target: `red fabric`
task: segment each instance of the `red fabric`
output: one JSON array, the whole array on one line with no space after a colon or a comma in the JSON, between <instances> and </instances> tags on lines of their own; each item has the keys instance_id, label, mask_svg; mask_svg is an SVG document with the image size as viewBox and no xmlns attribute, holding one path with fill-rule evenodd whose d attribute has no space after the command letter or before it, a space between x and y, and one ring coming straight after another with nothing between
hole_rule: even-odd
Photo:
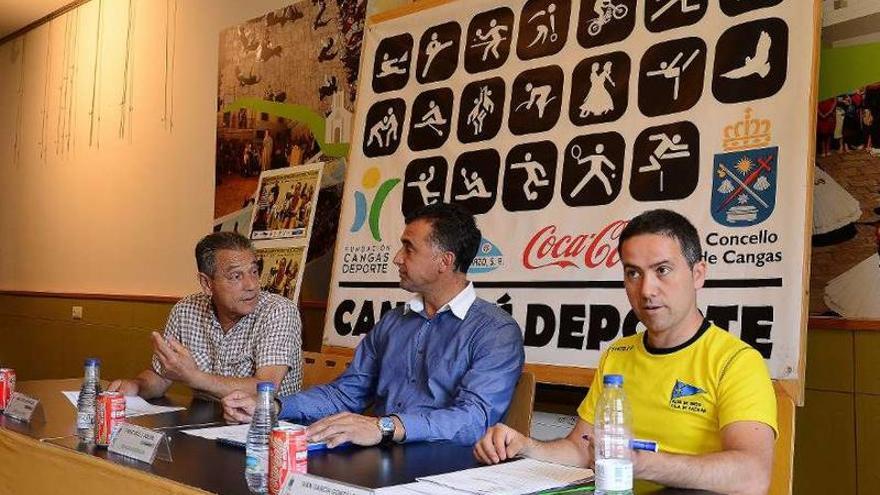
<instances>
[{"instance_id":1,"label":"red fabric","mask_svg":"<svg viewBox=\"0 0 880 495\"><path fill-rule=\"evenodd\" d=\"M833 134L835 126L835 116L834 112L836 105L836 98L831 98L819 102L818 109L817 130L820 135L829 135Z\"/></svg>"}]
</instances>

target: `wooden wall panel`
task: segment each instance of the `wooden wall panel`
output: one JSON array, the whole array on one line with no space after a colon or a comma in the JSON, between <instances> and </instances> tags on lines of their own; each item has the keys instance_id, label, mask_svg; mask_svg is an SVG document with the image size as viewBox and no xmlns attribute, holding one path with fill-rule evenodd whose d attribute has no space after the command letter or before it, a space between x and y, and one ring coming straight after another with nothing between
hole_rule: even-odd
<instances>
[{"instance_id":1,"label":"wooden wall panel","mask_svg":"<svg viewBox=\"0 0 880 495\"><path fill-rule=\"evenodd\" d=\"M814 390L841 391L853 392L854 366L852 357L853 349L853 333L849 331L829 330L810 330L808 335L806 377L806 388Z\"/></svg>"},{"instance_id":2,"label":"wooden wall panel","mask_svg":"<svg viewBox=\"0 0 880 495\"><path fill-rule=\"evenodd\" d=\"M854 360L855 372L855 392L862 393L880 395L880 333L876 332L855 332Z\"/></svg>"},{"instance_id":3,"label":"wooden wall panel","mask_svg":"<svg viewBox=\"0 0 880 495\"><path fill-rule=\"evenodd\" d=\"M795 434L795 459L794 494L814 495L856 493L854 401L852 394L836 392L816 391L807 389L806 394L805 406L799 409L797 416L797 426Z\"/></svg>"},{"instance_id":4,"label":"wooden wall panel","mask_svg":"<svg viewBox=\"0 0 880 495\"><path fill-rule=\"evenodd\" d=\"M857 472L858 495L876 495L880 489L880 451L877 447L880 443L880 395L855 394L856 406Z\"/></svg>"}]
</instances>

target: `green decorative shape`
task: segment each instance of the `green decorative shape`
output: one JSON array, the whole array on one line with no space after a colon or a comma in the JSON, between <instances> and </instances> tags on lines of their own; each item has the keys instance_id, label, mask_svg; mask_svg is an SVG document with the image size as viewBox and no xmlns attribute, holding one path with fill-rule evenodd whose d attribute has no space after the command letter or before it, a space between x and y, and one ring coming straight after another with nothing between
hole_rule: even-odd
<instances>
[{"instance_id":1,"label":"green decorative shape","mask_svg":"<svg viewBox=\"0 0 880 495\"><path fill-rule=\"evenodd\" d=\"M343 158L347 156L349 149L349 143L326 143L324 139L326 126L326 120L324 116L307 107L302 105L274 102L252 97L242 97L223 107L224 112L231 112L243 108L257 112L270 114L298 122L308 127L315 137L320 149L326 156L334 158Z\"/></svg>"},{"instance_id":2,"label":"green decorative shape","mask_svg":"<svg viewBox=\"0 0 880 495\"><path fill-rule=\"evenodd\" d=\"M851 92L866 85L880 82L880 53L880 42L860 45L825 49L821 50L821 58L819 74L819 101Z\"/></svg>"},{"instance_id":3,"label":"green decorative shape","mask_svg":"<svg viewBox=\"0 0 880 495\"><path fill-rule=\"evenodd\" d=\"M379 223L382 207L388 195L391 191L400 181L400 179L389 179L380 185L372 203L369 214L369 222L370 228L373 238L377 241L382 241L381 234L379 227Z\"/></svg>"}]
</instances>

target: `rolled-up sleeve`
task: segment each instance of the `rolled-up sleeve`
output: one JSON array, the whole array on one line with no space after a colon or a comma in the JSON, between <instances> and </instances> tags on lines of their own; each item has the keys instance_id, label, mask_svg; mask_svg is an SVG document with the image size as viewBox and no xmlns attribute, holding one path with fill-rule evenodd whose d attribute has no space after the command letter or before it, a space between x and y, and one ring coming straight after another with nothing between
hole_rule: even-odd
<instances>
[{"instance_id":1,"label":"rolled-up sleeve","mask_svg":"<svg viewBox=\"0 0 880 495\"><path fill-rule=\"evenodd\" d=\"M259 323L258 337L254 350L255 365L257 368L275 365L286 365L291 368L299 368L301 360L301 319L297 306L292 304L279 304L266 314Z\"/></svg>"},{"instance_id":2,"label":"rolled-up sleeve","mask_svg":"<svg viewBox=\"0 0 880 495\"><path fill-rule=\"evenodd\" d=\"M302 350L301 319L298 307L290 301L283 300L262 316L255 326L256 337L252 353L256 370L270 366L286 366L288 370L282 381L281 387L285 393L295 393L301 389L303 375L302 362Z\"/></svg>"}]
</instances>

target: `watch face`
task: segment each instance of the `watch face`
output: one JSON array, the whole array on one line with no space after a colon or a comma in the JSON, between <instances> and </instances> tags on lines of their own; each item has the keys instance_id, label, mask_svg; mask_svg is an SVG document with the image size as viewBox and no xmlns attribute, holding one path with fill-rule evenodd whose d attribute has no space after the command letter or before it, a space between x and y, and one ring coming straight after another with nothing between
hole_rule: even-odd
<instances>
[{"instance_id":1,"label":"watch face","mask_svg":"<svg viewBox=\"0 0 880 495\"><path fill-rule=\"evenodd\" d=\"M384 436L389 434L393 434L394 428L394 424L392 418L388 417L379 417L379 426Z\"/></svg>"}]
</instances>

